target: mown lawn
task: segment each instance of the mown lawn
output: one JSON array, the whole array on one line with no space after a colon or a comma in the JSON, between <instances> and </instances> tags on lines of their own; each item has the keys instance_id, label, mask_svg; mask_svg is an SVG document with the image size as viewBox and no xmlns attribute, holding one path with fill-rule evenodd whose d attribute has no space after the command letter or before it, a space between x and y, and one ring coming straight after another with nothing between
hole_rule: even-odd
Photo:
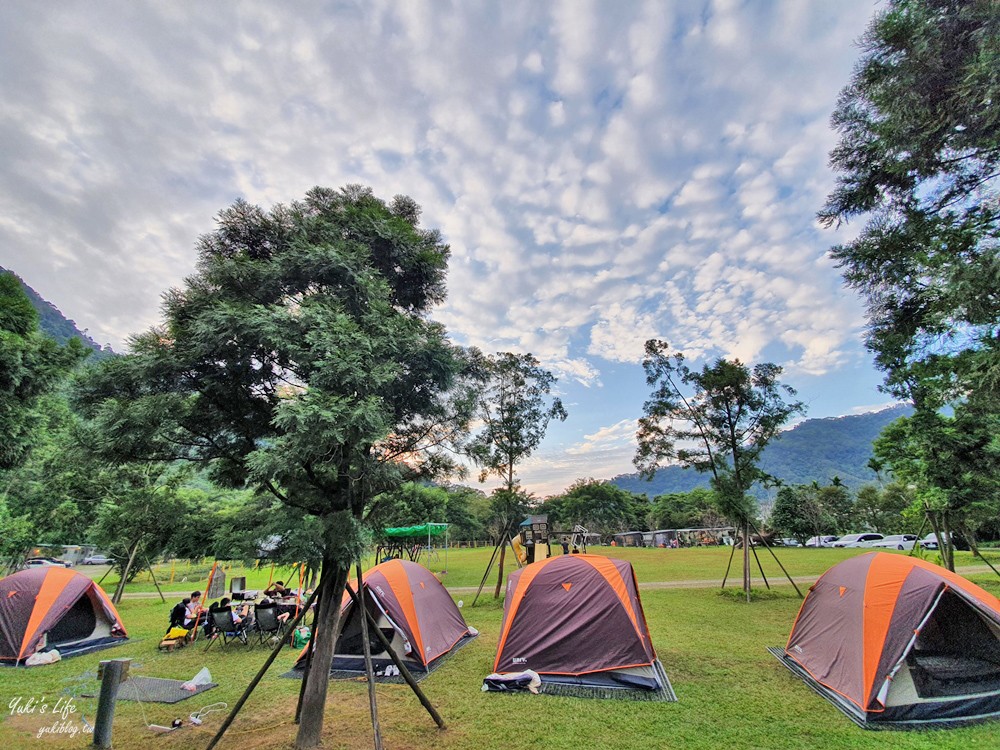
<instances>
[{"instance_id":1,"label":"mown lawn","mask_svg":"<svg viewBox=\"0 0 1000 750\"><path fill-rule=\"evenodd\" d=\"M468 593L458 593L466 619L482 635L421 684L448 724L448 730L439 732L406 686L380 685L377 689L385 745L396 750L498 749L532 744L549 750L642 747L671 748L993 748L1000 747L1000 722L950 731L877 733L862 731L788 673L764 648L784 643L800 602L790 587L782 586L749 604L713 588L646 588L642 595L655 646L678 695L679 703L637 703L481 693L481 679L491 671L502 608L488 596L472 609ZM119 609L133 639L122 647L33 669L0 669L0 696L5 707L14 696L45 698L51 707L59 697L72 697L77 710L93 723L97 693L96 666L100 659L132 657L132 674L187 680L206 665L220 687L176 705L118 703L115 727L115 748L203 748L225 716L213 713L202 728L187 727L165 736L146 729L146 723L167 724L219 700L233 705L267 654L263 648L203 651L201 643L170 655L155 650L170 607L154 599L128 599ZM221 745L244 750L290 747L295 729L291 722L300 681L281 678L296 656L287 648L272 668ZM615 555L633 560L641 582L720 578L727 558L722 550L617 550ZM328 710L326 748L371 747L366 687L362 682L333 682ZM0 724L0 748L83 748L91 737L35 737L39 728L52 724L51 715L8 716ZM471 550L449 555L448 585L469 586L479 583L490 550ZM852 552L836 550L786 550L780 555L793 575L812 575ZM971 578L1000 595L1000 579L984 572Z\"/></svg>"},{"instance_id":2,"label":"mown lawn","mask_svg":"<svg viewBox=\"0 0 1000 750\"><path fill-rule=\"evenodd\" d=\"M640 548L605 547L590 547L589 552L626 559L634 565L639 583L722 580L730 557L731 548L697 548L673 550ZM464 590L480 584L493 548L449 550L446 558L444 551L437 551L429 561L422 555L419 562L434 571L448 588ZM845 549L777 548L775 553L790 575L817 577L833 564L869 550ZM196 589L204 589L211 563L176 562L154 566L157 580L163 590L177 598ZM298 584L298 572L289 567L245 566L240 562L220 563L229 580L232 576L246 576L249 589L264 589L271 580L281 580L294 589ZM757 557L770 583L780 583L784 576L775 560L766 549L757 549ZM148 572L144 572L126 587L126 595L133 593L155 594L156 589ZM957 552L956 566L982 565L967 552ZM99 580L107 568L80 566L77 570ZM1000 568L1000 550L983 551L994 566ZM737 550L730 576L740 580L740 554ZM101 584L111 594L118 580L112 573ZM488 582L490 592L498 577L495 564ZM755 584L763 585L755 559L753 565ZM509 548L506 555L505 572L513 570ZM936 552L926 558L937 563ZM366 568L375 561L371 556L366 562Z\"/></svg>"}]
</instances>

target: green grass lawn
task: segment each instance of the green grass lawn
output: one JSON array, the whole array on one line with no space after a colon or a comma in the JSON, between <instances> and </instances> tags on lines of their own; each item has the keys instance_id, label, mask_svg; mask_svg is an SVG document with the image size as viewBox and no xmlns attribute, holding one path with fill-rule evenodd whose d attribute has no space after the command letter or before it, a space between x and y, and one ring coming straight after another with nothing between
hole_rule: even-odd
<instances>
[{"instance_id":1,"label":"green grass lawn","mask_svg":"<svg viewBox=\"0 0 1000 750\"><path fill-rule=\"evenodd\" d=\"M644 588L642 596L654 643L679 698L679 703L637 703L481 693L482 678L491 671L502 611L490 593L473 609L469 593L456 593L468 622L482 634L421 684L449 726L440 733L406 686L378 685L380 716L386 747L419 750L497 749L534 744L547 750L634 747L679 748L995 748L1000 746L1000 722L946 731L878 733L861 730L806 687L764 650L767 645L783 645L801 601L785 585L748 605L713 588ZM146 723L166 724L219 700L233 705L268 653L262 647L204 651L202 643L170 654L155 650L172 603L146 598L125 600L119 609L133 639L121 647L33 669L0 669L0 693L5 707L13 697L45 699L52 707L58 698L73 697L75 708L93 723L97 693L96 666L101 659L131 657L133 674L187 680L206 665L220 687L176 705L118 703L115 726L115 748L204 748L225 714L212 714L201 728L188 727L166 736L147 730ZM300 682L278 677L292 666L296 653L285 648L221 746L243 750L290 747L295 731L291 719ZM632 560L641 582L720 579L727 560L727 550L615 550L614 555ZM366 687L362 681L331 683L325 744L326 748L371 747ZM0 748L84 748L91 737L35 737L39 727L53 723L40 715L10 716L6 709L0 728ZM790 549L778 552L793 575L816 575L855 551ZM478 585L491 550L464 550L449 554L448 586ZM1000 580L991 573L976 573L972 579L1000 595ZM267 582L268 571L247 572L253 587Z\"/></svg>"},{"instance_id":2,"label":"green grass lawn","mask_svg":"<svg viewBox=\"0 0 1000 750\"><path fill-rule=\"evenodd\" d=\"M695 548L674 550L638 548L591 547L589 552L617 557L633 563L639 583L722 580L730 557L731 548ZM436 573L448 588L468 589L479 585L491 556L492 548L468 549L439 551L428 561L425 556L418 561ZM790 575L817 577L833 564L869 550L820 548L777 548L775 553ZM172 602L196 589L204 589L211 563L175 562L154 566L157 583ZM290 567L246 566L238 562L219 563L229 579L234 576L246 576L248 589L264 589L271 580L281 580L294 589L298 584L298 572ZM767 549L759 548L756 555L769 582L780 583L785 577ZM128 584L126 593L155 594L156 589L148 572L144 571ZM956 567L982 565L966 552L956 552ZM102 567L80 566L77 570L99 580L107 569ZM1000 568L1000 550L983 550L993 566ZM103 580L102 587L111 594L118 582L113 573ZM740 554L737 550L730 576L740 580ZM755 558L752 562L755 584L763 585ZM513 569L512 555L507 549L505 573ZM489 580L490 590L497 580L497 566L495 564ZM938 562L937 553L930 553L928 560ZM365 564L366 569L375 561L370 557Z\"/></svg>"}]
</instances>

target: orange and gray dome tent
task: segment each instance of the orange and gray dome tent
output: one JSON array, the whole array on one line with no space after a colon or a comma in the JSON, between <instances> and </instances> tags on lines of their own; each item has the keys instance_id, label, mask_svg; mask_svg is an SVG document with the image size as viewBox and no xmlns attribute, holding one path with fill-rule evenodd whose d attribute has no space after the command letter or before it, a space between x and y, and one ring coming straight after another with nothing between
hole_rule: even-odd
<instances>
[{"instance_id":1,"label":"orange and gray dome tent","mask_svg":"<svg viewBox=\"0 0 1000 750\"><path fill-rule=\"evenodd\" d=\"M874 551L839 563L821 576L805 598L785 648L768 649L794 673L861 726L874 729L944 727L1000 717L1000 602L996 597L955 573L917 558Z\"/></svg>"},{"instance_id":2,"label":"orange and gray dome tent","mask_svg":"<svg viewBox=\"0 0 1000 750\"><path fill-rule=\"evenodd\" d=\"M508 577L503 619L493 672L503 675L529 670L538 674L544 686L553 684L591 688L668 691L669 699L674 699L669 683L657 658L639 596L637 582L631 564L626 561L588 554L574 554L548 558L512 572Z\"/></svg>"},{"instance_id":3,"label":"orange and gray dome tent","mask_svg":"<svg viewBox=\"0 0 1000 750\"><path fill-rule=\"evenodd\" d=\"M128 638L117 611L104 591L89 577L63 567L54 566L27 569L0 579L0 664L19 665L36 652L57 649L62 657L84 653L119 644Z\"/></svg>"},{"instance_id":4,"label":"orange and gray dome tent","mask_svg":"<svg viewBox=\"0 0 1000 750\"><path fill-rule=\"evenodd\" d=\"M432 572L417 563L395 559L381 563L363 574L364 600L369 611L397 654L412 672L425 673L437 666L443 657L479 633L468 627L450 594ZM364 672L364 663L361 624L361 613L345 591L331 672ZM393 663L387 652L381 650L380 641L370 636L374 669L378 672ZM302 669L307 649L303 649L296 666ZM356 581L352 580L351 585L356 591Z\"/></svg>"}]
</instances>

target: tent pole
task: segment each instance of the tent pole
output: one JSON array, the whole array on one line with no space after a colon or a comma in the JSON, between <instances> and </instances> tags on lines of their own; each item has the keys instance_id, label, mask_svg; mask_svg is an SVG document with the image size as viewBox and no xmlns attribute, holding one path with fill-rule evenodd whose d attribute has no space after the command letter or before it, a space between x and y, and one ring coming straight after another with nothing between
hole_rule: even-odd
<instances>
[{"instance_id":1,"label":"tent pole","mask_svg":"<svg viewBox=\"0 0 1000 750\"><path fill-rule=\"evenodd\" d=\"M445 729L445 725L440 715L429 701L408 669L402 661L378 626L371 614L362 606L358 595L347 581L345 588L355 605L360 607L377 638L385 650L389 655L402 676L440 729Z\"/></svg>"},{"instance_id":2,"label":"tent pole","mask_svg":"<svg viewBox=\"0 0 1000 750\"><path fill-rule=\"evenodd\" d=\"M369 698L370 710L374 739L375 750L383 750L382 740L380 730L376 697L375 677L373 668L367 618L362 616L361 621L362 639ZM359 591L363 592L362 575L362 567L359 559L356 565L356 571ZM363 596L361 600L363 606Z\"/></svg>"}]
</instances>

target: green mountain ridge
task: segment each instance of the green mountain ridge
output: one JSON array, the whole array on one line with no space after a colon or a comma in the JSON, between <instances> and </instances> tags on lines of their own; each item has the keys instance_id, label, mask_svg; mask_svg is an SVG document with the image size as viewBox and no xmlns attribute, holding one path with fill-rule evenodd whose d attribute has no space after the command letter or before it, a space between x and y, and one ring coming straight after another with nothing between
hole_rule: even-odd
<instances>
[{"instance_id":1,"label":"green mountain ridge","mask_svg":"<svg viewBox=\"0 0 1000 750\"><path fill-rule=\"evenodd\" d=\"M782 434L766 447L762 455L761 469L790 485L816 483L827 484L836 476L853 491L877 478L867 464L872 454L872 443L886 425L913 412L908 405L898 405L884 410L856 415L805 420ZM625 474L614 477L609 481L620 488L652 498L664 494L689 492L697 487L709 487L709 476L676 466L660 468L651 480L646 481L637 474ZM775 492L758 486L752 492L759 500L768 501Z\"/></svg>"},{"instance_id":2,"label":"green mountain ridge","mask_svg":"<svg viewBox=\"0 0 1000 750\"><path fill-rule=\"evenodd\" d=\"M72 338L78 338L87 347L95 351L87 361L116 355L110 346L102 346L94 340L85 332L80 330L74 321L65 317L57 307L43 298L19 276L14 271L0 267L0 273L10 273L18 280L39 316L39 328L46 334L63 345Z\"/></svg>"}]
</instances>

